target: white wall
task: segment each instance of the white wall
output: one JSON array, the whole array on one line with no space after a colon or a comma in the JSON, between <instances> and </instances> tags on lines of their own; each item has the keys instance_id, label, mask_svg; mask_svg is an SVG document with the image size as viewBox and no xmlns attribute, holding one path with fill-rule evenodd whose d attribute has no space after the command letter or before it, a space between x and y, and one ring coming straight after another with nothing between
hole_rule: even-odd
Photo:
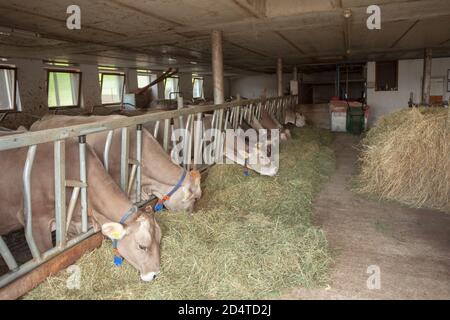
<instances>
[{"instance_id":1,"label":"white wall","mask_svg":"<svg viewBox=\"0 0 450 320\"><path fill-rule=\"evenodd\" d=\"M276 74L260 74L262 75L247 76L235 78L231 78L231 86L230 90L232 96L236 96L238 93L242 97L251 99L258 98L263 94L264 90L266 90L267 97L272 97L277 96L277 78ZM283 87L285 92L290 86L290 81L292 78L292 74L283 74Z\"/></svg>"},{"instance_id":2,"label":"white wall","mask_svg":"<svg viewBox=\"0 0 450 320\"><path fill-rule=\"evenodd\" d=\"M422 98L423 59L418 59L416 60L400 60L398 74L398 91L375 91L374 87L375 81L375 62L368 62L367 69L367 80L368 84L367 95L367 104L371 107L370 124L372 125L382 116L400 109L407 107L411 91L413 94L413 103L420 103ZM444 100L448 100L450 96L446 89L447 70L450 69L450 58L438 58L432 60L432 78L439 77L445 78L444 85Z\"/></svg>"}]
</instances>

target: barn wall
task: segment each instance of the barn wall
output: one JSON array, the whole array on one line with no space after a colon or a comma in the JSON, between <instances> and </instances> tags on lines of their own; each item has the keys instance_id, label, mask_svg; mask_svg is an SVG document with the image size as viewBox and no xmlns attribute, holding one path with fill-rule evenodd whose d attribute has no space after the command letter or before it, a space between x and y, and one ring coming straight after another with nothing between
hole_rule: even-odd
<instances>
[{"instance_id":1,"label":"barn wall","mask_svg":"<svg viewBox=\"0 0 450 320\"><path fill-rule=\"evenodd\" d=\"M422 97L421 90L422 92L423 59L416 60L400 60L398 74L398 91L386 91L388 92L376 91L373 87L375 80L375 62L369 62L367 65L367 79L368 83L367 96L367 103L372 109L370 119L371 126L382 116L400 109L407 107L411 91L413 94L413 99L414 103L420 103ZM450 58L438 58L432 60L432 78L447 78L447 72L450 68ZM444 80L444 99L448 100L450 96L450 92L447 92L447 84Z\"/></svg>"},{"instance_id":2,"label":"barn wall","mask_svg":"<svg viewBox=\"0 0 450 320\"><path fill-rule=\"evenodd\" d=\"M204 85L204 94L205 100L209 101L213 101L214 99L213 86L213 80L211 75L203 75ZM232 95L230 85L230 81L231 81L229 77L225 77L224 80L224 97L226 98Z\"/></svg>"},{"instance_id":3,"label":"barn wall","mask_svg":"<svg viewBox=\"0 0 450 320\"><path fill-rule=\"evenodd\" d=\"M244 98L252 99L261 97L265 90L266 92L266 97L273 97L277 96L277 81L276 74L262 74L260 75L256 75L240 77L233 77L231 80L231 95L235 96L239 94ZM283 74L283 82L284 92L288 92L290 87L290 81L292 78L292 74Z\"/></svg>"},{"instance_id":4,"label":"barn wall","mask_svg":"<svg viewBox=\"0 0 450 320\"><path fill-rule=\"evenodd\" d=\"M101 105L101 90L100 86L98 73L98 69L96 65L80 65L79 69L82 73L82 107L89 109L90 108L97 105ZM131 83L127 85L132 85Z\"/></svg>"},{"instance_id":5,"label":"barn wall","mask_svg":"<svg viewBox=\"0 0 450 320\"><path fill-rule=\"evenodd\" d=\"M47 112L47 108L46 73L43 62L39 60L25 59L11 59L6 63L17 66L17 75L22 112L9 114L0 124L2 126L15 129L20 125L30 126L36 119L30 116L32 115L41 116Z\"/></svg>"}]
</instances>

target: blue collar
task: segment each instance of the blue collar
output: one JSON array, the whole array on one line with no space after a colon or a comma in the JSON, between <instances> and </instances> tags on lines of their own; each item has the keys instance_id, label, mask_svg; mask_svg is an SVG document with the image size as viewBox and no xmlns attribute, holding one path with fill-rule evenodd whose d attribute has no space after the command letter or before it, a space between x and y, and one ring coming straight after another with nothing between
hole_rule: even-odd
<instances>
[{"instance_id":1,"label":"blue collar","mask_svg":"<svg viewBox=\"0 0 450 320\"><path fill-rule=\"evenodd\" d=\"M172 189L167 195L163 196L163 198L159 200L158 201L154 208L154 211L157 212L161 211L163 208L165 202L170 199L170 198L182 185L184 181L187 174L187 171L183 169L182 175L181 176L176 184Z\"/></svg>"},{"instance_id":2,"label":"blue collar","mask_svg":"<svg viewBox=\"0 0 450 320\"><path fill-rule=\"evenodd\" d=\"M118 266L122 265L123 259L119 254L117 249L118 243L119 240L114 239L113 238L112 243L114 254L114 263L117 267ZM130 217L138 211L138 210L137 206L133 205L122 217L119 223L123 225Z\"/></svg>"}]
</instances>

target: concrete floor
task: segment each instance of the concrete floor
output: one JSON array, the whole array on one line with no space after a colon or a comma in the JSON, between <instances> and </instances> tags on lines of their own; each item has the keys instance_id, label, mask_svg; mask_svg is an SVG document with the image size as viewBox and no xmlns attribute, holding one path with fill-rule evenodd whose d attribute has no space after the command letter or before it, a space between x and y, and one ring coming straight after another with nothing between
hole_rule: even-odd
<instances>
[{"instance_id":1,"label":"concrete floor","mask_svg":"<svg viewBox=\"0 0 450 320\"><path fill-rule=\"evenodd\" d=\"M436 211L405 208L397 204L375 202L354 194L349 189L351 177L355 170L358 151L354 148L358 141L357 137L345 134L337 134L333 145L337 159L337 171L315 199L314 219L316 224L324 229L331 248L336 255L328 287L324 289L309 290L301 289L295 290L283 297L289 299L450 299L450 215ZM377 265L380 271L380 289L368 290L367 279L371 276L367 272L368 266Z\"/></svg>"}]
</instances>

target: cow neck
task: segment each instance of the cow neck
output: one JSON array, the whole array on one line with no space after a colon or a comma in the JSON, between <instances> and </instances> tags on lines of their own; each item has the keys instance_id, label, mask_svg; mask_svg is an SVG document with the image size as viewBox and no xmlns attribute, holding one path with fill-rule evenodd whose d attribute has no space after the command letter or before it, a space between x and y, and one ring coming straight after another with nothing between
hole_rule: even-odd
<instances>
[{"instance_id":1,"label":"cow neck","mask_svg":"<svg viewBox=\"0 0 450 320\"><path fill-rule=\"evenodd\" d=\"M150 134L147 130L143 130L143 150L142 148L143 157L149 165L144 165L143 172L144 170L144 175L159 182L160 183L172 186L176 184L183 172L183 168L180 166L173 163L170 157L156 140Z\"/></svg>"},{"instance_id":2,"label":"cow neck","mask_svg":"<svg viewBox=\"0 0 450 320\"><path fill-rule=\"evenodd\" d=\"M120 188L114 181L111 176L107 174L98 158L91 149L89 150L88 159L89 159L88 168L89 186L88 191L90 203L94 209L113 222L120 222L123 216L133 205Z\"/></svg>"}]
</instances>

